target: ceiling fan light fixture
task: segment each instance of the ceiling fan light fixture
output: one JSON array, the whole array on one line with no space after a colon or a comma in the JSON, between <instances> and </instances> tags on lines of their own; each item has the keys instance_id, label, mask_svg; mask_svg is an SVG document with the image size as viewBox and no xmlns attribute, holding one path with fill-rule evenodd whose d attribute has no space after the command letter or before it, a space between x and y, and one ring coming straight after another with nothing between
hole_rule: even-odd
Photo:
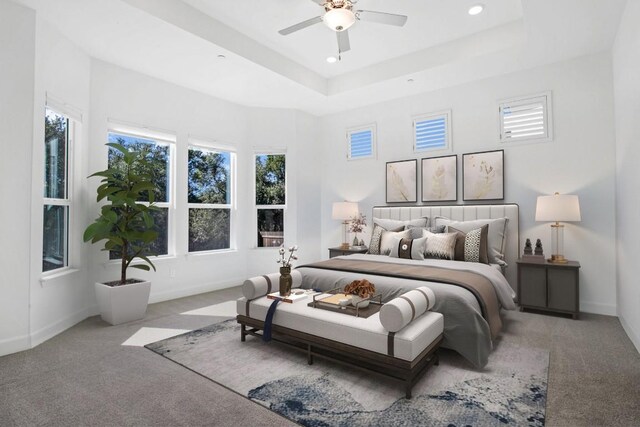
<instances>
[{"instance_id":1,"label":"ceiling fan light fixture","mask_svg":"<svg viewBox=\"0 0 640 427\"><path fill-rule=\"evenodd\" d=\"M346 30L354 24L356 20L355 14L351 10L344 8L335 8L326 12L323 18L324 23L333 30L338 32Z\"/></svg>"}]
</instances>

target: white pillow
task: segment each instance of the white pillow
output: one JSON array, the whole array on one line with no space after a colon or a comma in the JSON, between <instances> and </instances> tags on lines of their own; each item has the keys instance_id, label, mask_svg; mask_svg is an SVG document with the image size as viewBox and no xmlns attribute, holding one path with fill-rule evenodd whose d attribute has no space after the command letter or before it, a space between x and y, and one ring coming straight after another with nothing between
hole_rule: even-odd
<instances>
[{"instance_id":1,"label":"white pillow","mask_svg":"<svg viewBox=\"0 0 640 427\"><path fill-rule=\"evenodd\" d=\"M390 257L399 258L419 260L424 260L424 254L426 245L427 237L425 236L417 239L403 239L396 237L394 237L392 249L389 255Z\"/></svg>"},{"instance_id":2,"label":"white pillow","mask_svg":"<svg viewBox=\"0 0 640 427\"><path fill-rule=\"evenodd\" d=\"M427 227L428 217L419 218L411 220L401 220L387 219L377 218L373 217L373 224L377 224L387 230L391 230L404 229L408 226Z\"/></svg>"},{"instance_id":3,"label":"white pillow","mask_svg":"<svg viewBox=\"0 0 640 427\"><path fill-rule=\"evenodd\" d=\"M425 258L431 258L454 260L455 258L455 245L458 233L432 233L425 230L424 232L427 237L425 252Z\"/></svg>"},{"instance_id":4,"label":"white pillow","mask_svg":"<svg viewBox=\"0 0 640 427\"><path fill-rule=\"evenodd\" d=\"M423 314L434 306L436 297L433 291L429 288L424 286L407 292L383 305L380 309L379 314L379 318L382 325L387 331L396 332L400 330L416 318Z\"/></svg>"},{"instance_id":5,"label":"white pillow","mask_svg":"<svg viewBox=\"0 0 640 427\"><path fill-rule=\"evenodd\" d=\"M405 230L403 231L395 232L387 231L383 231L380 240L380 255L389 255L394 245L394 239L410 239L410 230Z\"/></svg>"},{"instance_id":6,"label":"white pillow","mask_svg":"<svg viewBox=\"0 0 640 427\"><path fill-rule=\"evenodd\" d=\"M434 219L436 226L440 225L451 226L461 231L466 233L479 228L486 224L489 224L488 233L488 256L490 264L506 264L504 260L504 256L506 241L508 218L486 219L482 219L467 221L455 221L445 217L436 216Z\"/></svg>"}]
</instances>

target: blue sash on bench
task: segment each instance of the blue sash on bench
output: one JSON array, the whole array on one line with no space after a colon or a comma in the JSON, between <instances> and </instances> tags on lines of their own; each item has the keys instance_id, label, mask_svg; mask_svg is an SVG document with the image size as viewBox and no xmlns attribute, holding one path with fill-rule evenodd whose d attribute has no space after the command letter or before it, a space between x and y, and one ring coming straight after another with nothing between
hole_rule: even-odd
<instances>
[{"instance_id":1,"label":"blue sash on bench","mask_svg":"<svg viewBox=\"0 0 640 427\"><path fill-rule=\"evenodd\" d=\"M276 308L281 299L277 298L279 299L275 299L269 308L265 319L264 326L263 334L262 338L264 342L269 342L271 339L272 325L273 317L275 313Z\"/></svg>"}]
</instances>

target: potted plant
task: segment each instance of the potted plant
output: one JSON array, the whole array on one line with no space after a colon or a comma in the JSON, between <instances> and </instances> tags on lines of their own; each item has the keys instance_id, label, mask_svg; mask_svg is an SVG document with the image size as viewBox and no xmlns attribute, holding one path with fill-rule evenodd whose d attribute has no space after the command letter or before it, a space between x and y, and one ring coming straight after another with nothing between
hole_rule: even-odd
<instances>
[{"instance_id":1,"label":"potted plant","mask_svg":"<svg viewBox=\"0 0 640 427\"><path fill-rule=\"evenodd\" d=\"M144 172L149 170L149 162L141 152L128 150L125 146L117 143L105 144L117 151L121 160L118 165L110 165L108 169L89 175L102 177L101 184L97 189L97 202L107 199L107 203L102 206L100 216L85 230L83 239L92 243L105 241L103 251L114 251L120 258L120 279L111 282L95 284L96 295L102 318L110 324L115 325L143 318L146 312L150 291L151 282L127 277L127 271L129 267L148 271L155 267L148 257L152 254L151 246L159 234L155 227L152 212L158 209L154 204L154 186L151 175ZM137 259L141 259L143 263L131 263ZM140 203L141 200L148 200L148 203Z\"/></svg>"}]
</instances>

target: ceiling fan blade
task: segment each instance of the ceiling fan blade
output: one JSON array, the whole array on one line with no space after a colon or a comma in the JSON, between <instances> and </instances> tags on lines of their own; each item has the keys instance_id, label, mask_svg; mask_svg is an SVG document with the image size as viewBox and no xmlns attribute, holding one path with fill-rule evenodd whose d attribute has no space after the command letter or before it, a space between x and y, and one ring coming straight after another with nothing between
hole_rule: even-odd
<instances>
[{"instance_id":1,"label":"ceiling fan blade","mask_svg":"<svg viewBox=\"0 0 640 427\"><path fill-rule=\"evenodd\" d=\"M326 0L310 0L313 2L318 4L322 6L323 5L326 3Z\"/></svg>"},{"instance_id":2,"label":"ceiling fan blade","mask_svg":"<svg viewBox=\"0 0 640 427\"><path fill-rule=\"evenodd\" d=\"M278 31L281 35L287 35L305 28L323 21L321 16L318 16L286 28Z\"/></svg>"},{"instance_id":3,"label":"ceiling fan blade","mask_svg":"<svg viewBox=\"0 0 640 427\"><path fill-rule=\"evenodd\" d=\"M407 16L374 11L358 10L357 15L358 19L365 21L376 22L376 23L399 26L404 26L407 20Z\"/></svg>"},{"instance_id":4,"label":"ceiling fan blade","mask_svg":"<svg viewBox=\"0 0 640 427\"><path fill-rule=\"evenodd\" d=\"M336 33L338 42L339 52L342 53L350 50L350 42L348 32L348 30L344 30Z\"/></svg>"}]
</instances>

